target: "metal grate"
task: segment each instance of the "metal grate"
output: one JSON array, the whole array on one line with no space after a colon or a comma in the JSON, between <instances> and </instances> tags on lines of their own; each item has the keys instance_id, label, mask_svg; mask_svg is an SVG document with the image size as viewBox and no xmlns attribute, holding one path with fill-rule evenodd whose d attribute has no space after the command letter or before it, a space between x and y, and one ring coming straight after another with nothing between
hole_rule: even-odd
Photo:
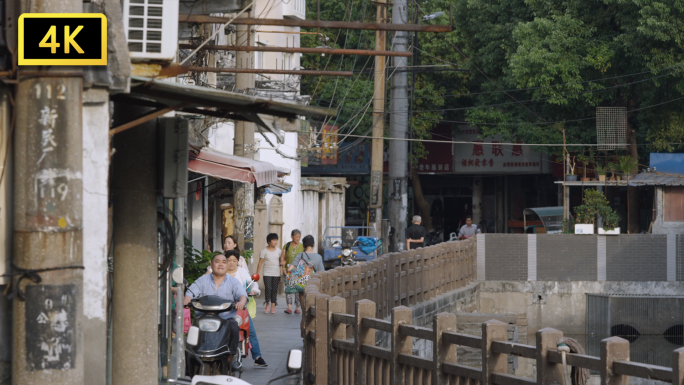
<instances>
[{"instance_id":1,"label":"metal grate","mask_svg":"<svg viewBox=\"0 0 684 385\"><path fill-rule=\"evenodd\" d=\"M600 340L612 336L619 336L630 341L630 361L656 365L667 366L671 364L671 351L684 345L684 297L666 296L635 296L612 294L587 294L586 330L587 334L587 354L596 356L600 356Z\"/></svg>"},{"instance_id":2,"label":"metal grate","mask_svg":"<svg viewBox=\"0 0 684 385\"><path fill-rule=\"evenodd\" d=\"M626 146L627 121L626 107L597 107L596 112L597 136L598 150L613 150L618 148L622 148Z\"/></svg>"}]
</instances>

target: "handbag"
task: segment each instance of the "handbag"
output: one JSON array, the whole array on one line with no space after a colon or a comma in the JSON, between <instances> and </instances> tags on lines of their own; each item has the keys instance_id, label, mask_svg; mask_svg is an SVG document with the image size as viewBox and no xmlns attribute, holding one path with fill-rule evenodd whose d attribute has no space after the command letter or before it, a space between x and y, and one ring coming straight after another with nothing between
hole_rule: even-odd
<instances>
[{"instance_id":1,"label":"handbag","mask_svg":"<svg viewBox=\"0 0 684 385\"><path fill-rule=\"evenodd\" d=\"M246 306L247 309L251 318L254 319L256 316L256 302L254 298L250 296L249 298L248 296L248 302Z\"/></svg>"},{"instance_id":2,"label":"handbag","mask_svg":"<svg viewBox=\"0 0 684 385\"><path fill-rule=\"evenodd\" d=\"M191 310L188 308L183 308L184 322L184 333L188 333L188 331L191 326Z\"/></svg>"},{"instance_id":3,"label":"handbag","mask_svg":"<svg viewBox=\"0 0 684 385\"><path fill-rule=\"evenodd\" d=\"M293 271L291 271L287 277L285 291L286 294L302 293L310 277L314 270L313 265L308 255L305 251L304 253L307 259L301 258L298 264Z\"/></svg>"}]
</instances>

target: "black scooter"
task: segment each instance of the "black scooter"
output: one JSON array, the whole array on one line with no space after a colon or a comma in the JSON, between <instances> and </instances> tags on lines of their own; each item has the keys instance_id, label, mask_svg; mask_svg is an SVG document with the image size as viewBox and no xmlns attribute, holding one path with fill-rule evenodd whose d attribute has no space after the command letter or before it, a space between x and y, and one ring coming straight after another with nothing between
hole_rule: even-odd
<instances>
[{"instance_id":1,"label":"black scooter","mask_svg":"<svg viewBox=\"0 0 684 385\"><path fill-rule=\"evenodd\" d=\"M231 362L234 355L238 355L239 366L241 366L241 352L230 352L229 343L231 336L231 332L227 325L227 320L220 317L221 313L228 312L235 309L235 302L218 296L211 295L193 299L190 304L192 308L203 313L193 321L193 325L188 332L186 343L186 358L187 372L190 376L199 375L222 375L237 376L241 375L241 370L235 371ZM235 317L239 327L243 321L240 317Z\"/></svg>"}]
</instances>

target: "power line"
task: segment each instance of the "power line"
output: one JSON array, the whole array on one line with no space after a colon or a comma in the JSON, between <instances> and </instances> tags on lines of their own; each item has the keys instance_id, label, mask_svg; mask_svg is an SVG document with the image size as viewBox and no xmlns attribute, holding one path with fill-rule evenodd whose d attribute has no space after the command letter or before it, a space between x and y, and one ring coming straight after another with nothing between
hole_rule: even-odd
<instances>
[{"instance_id":1,"label":"power line","mask_svg":"<svg viewBox=\"0 0 684 385\"><path fill-rule=\"evenodd\" d=\"M575 85L611 80L630 76L634 76L670 70L676 68L684 67L684 64L677 65L658 69L622 75L600 79L595 79L579 82L573 82L554 85L524 88L499 91L491 91L468 93L463 93L427 96L419 97L414 97L414 99L421 99L438 98L451 97L474 96L503 93L504 92L510 92L531 91L535 90ZM347 99L350 100L362 100L362 98L357 99ZM325 101L327 99L320 99Z\"/></svg>"},{"instance_id":2,"label":"power line","mask_svg":"<svg viewBox=\"0 0 684 385\"><path fill-rule=\"evenodd\" d=\"M632 85L658 79L663 77L672 75L674 73L669 73L650 78L621 84L606 88L592 90L581 92L538 99L523 100L516 102L509 102L486 105L452 108L428 110L417 110L412 112L435 112L458 111L503 106L524 103L540 103L548 100L568 97L607 91ZM345 107L338 107L338 109L345 109Z\"/></svg>"}]
</instances>

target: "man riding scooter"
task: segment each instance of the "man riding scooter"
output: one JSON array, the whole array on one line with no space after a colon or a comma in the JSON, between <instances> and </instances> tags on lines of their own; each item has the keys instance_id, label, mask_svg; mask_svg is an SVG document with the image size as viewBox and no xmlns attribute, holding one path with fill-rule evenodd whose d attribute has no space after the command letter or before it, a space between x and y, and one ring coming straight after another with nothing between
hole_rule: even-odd
<instances>
[{"instance_id":1,"label":"man riding scooter","mask_svg":"<svg viewBox=\"0 0 684 385\"><path fill-rule=\"evenodd\" d=\"M211 260L212 273L203 276L196 280L189 288L183 302L185 306L190 303L192 299L206 296L213 295L232 300L236 303L235 310L224 312L219 315L221 318L226 319L230 332L230 338L228 346L234 358L231 364L236 371L239 368L236 362L239 340L239 327L234 318L237 311L244 309L247 302L247 294L239 280L227 274L227 264L225 255L221 254L217 254Z\"/></svg>"}]
</instances>

